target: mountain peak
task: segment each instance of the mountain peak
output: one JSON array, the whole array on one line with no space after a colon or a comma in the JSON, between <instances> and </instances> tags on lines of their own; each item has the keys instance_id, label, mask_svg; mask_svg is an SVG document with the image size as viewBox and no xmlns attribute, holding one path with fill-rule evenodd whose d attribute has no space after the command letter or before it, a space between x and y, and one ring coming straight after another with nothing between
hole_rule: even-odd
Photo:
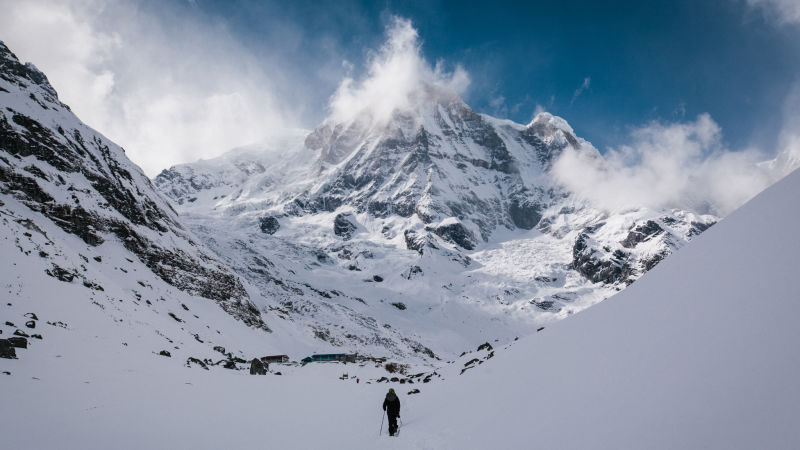
<instances>
[{"instance_id":1,"label":"mountain peak","mask_svg":"<svg viewBox=\"0 0 800 450\"><path fill-rule=\"evenodd\" d=\"M43 72L31 63L21 63L14 53L5 45L3 41L0 41L0 77L5 80L11 83L18 84L23 79L31 82L39 86L47 95L49 101L57 101L58 97L56 92Z\"/></svg>"},{"instance_id":2,"label":"mountain peak","mask_svg":"<svg viewBox=\"0 0 800 450\"><path fill-rule=\"evenodd\" d=\"M565 119L558 116L555 116L548 112L541 112L536 114L536 115L527 126L528 128L535 127L550 127L574 134L574 131Z\"/></svg>"},{"instance_id":3,"label":"mountain peak","mask_svg":"<svg viewBox=\"0 0 800 450\"><path fill-rule=\"evenodd\" d=\"M547 112L539 112L526 127L526 132L531 133L548 144L555 143L562 147L568 143L574 148L580 148L580 143L575 135L574 131L565 119Z\"/></svg>"}]
</instances>

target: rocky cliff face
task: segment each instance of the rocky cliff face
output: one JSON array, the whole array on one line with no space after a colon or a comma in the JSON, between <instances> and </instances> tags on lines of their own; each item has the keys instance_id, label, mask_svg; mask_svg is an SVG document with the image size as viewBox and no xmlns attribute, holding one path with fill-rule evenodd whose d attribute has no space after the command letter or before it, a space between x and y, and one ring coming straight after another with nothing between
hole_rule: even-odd
<instances>
[{"instance_id":1,"label":"rocky cliff face","mask_svg":"<svg viewBox=\"0 0 800 450\"><path fill-rule=\"evenodd\" d=\"M183 228L171 206L163 200L140 169L128 160L121 148L84 124L61 102L44 74L30 64L22 64L4 44L0 43L0 183L1 196L14 199L40 215L40 220L50 222L92 247L98 247L110 241L117 242L164 281L187 293L215 301L227 312L251 326L268 329L258 310L254 307L240 279L222 264Z\"/></svg>"},{"instance_id":2,"label":"rocky cliff face","mask_svg":"<svg viewBox=\"0 0 800 450\"><path fill-rule=\"evenodd\" d=\"M413 111L397 111L387 124L367 124L369 118L359 118L347 123L327 121L305 138L305 147L319 152L318 165L324 175L285 206L286 213L297 215L336 210L346 205L375 218L394 216L419 219L421 232L442 229L439 223L445 220L459 224L448 226L466 238L451 241L469 250L474 246L466 235L485 242L495 229L532 229L541 217L541 211L552 203L554 193L542 188L542 179L551 161L568 145L582 150L582 143L563 122L543 113L527 127L499 121L476 113L456 96L433 93ZM588 145L583 151L595 151Z\"/></svg>"}]
</instances>

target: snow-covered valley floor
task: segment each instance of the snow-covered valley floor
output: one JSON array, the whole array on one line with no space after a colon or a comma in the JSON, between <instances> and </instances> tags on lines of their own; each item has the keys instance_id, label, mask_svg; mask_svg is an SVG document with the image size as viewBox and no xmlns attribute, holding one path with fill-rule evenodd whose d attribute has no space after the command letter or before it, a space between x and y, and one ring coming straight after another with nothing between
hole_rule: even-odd
<instances>
[{"instance_id":1,"label":"snow-covered valley floor","mask_svg":"<svg viewBox=\"0 0 800 450\"><path fill-rule=\"evenodd\" d=\"M68 329L44 324L51 318L39 317L42 341L31 339L29 349L18 349L19 360L0 360L0 371L12 372L0 378L3 406L0 410L0 432L4 448L295 448L364 449L387 448L451 449L520 448L605 448L609 449L740 448L799 449L800 383L799 326L800 300L800 242L796 225L800 219L800 172L795 172L750 202L616 296L510 346L461 376L457 373L471 354L440 370L444 378L416 384L366 383L388 373L373 365L314 364L287 367L282 375L250 376L246 372L183 366L183 360L156 355L156 337L138 337L140 344L127 346L89 330L107 311L65 296L62 315L77 322ZM390 385L400 393L402 426L399 438L380 436L382 398ZM20 300L1 305L4 320L17 320L27 310L42 306ZM228 336L233 342L248 336ZM406 394L419 387L420 394Z\"/></svg>"}]
</instances>

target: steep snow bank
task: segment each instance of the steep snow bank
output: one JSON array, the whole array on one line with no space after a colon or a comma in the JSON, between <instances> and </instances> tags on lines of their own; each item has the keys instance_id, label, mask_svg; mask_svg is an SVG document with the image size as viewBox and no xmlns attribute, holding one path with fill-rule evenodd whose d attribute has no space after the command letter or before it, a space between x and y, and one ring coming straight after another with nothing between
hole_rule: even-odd
<instances>
[{"instance_id":1,"label":"steep snow bank","mask_svg":"<svg viewBox=\"0 0 800 450\"><path fill-rule=\"evenodd\" d=\"M795 347L800 340L799 313L800 239L796 231L800 215L800 172L795 172L738 210L620 294L572 318L557 323L468 374L422 400L429 428L447 436L445 448L563 448L653 449L698 448L800 448L800 432L795 423L800 413L800 357Z\"/></svg>"}]
</instances>

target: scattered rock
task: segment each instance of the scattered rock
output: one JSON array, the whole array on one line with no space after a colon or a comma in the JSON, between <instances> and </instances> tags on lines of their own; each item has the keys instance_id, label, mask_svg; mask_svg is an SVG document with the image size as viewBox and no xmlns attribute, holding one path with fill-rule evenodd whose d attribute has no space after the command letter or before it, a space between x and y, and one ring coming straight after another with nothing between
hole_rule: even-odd
<instances>
[{"instance_id":1,"label":"scattered rock","mask_svg":"<svg viewBox=\"0 0 800 450\"><path fill-rule=\"evenodd\" d=\"M189 357L186 363L187 367L191 367L192 363L196 364L200 366L206 370L208 370L206 363L198 359L193 357Z\"/></svg>"},{"instance_id":2,"label":"scattered rock","mask_svg":"<svg viewBox=\"0 0 800 450\"><path fill-rule=\"evenodd\" d=\"M15 327L15 324L9 321L7 321L6 320L5 325L11 327Z\"/></svg>"},{"instance_id":3,"label":"scattered rock","mask_svg":"<svg viewBox=\"0 0 800 450\"><path fill-rule=\"evenodd\" d=\"M384 280L383 277L382 277L378 275L374 275L373 278L374 281L377 282L382 282Z\"/></svg>"},{"instance_id":4,"label":"scattered rock","mask_svg":"<svg viewBox=\"0 0 800 450\"><path fill-rule=\"evenodd\" d=\"M231 360L226 360L223 364L223 366L224 368L229 369L236 370L237 368L235 361Z\"/></svg>"},{"instance_id":5,"label":"scattered rock","mask_svg":"<svg viewBox=\"0 0 800 450\"><path fill-rule=\"evenodd\" d=\"M397 302L393 303L390 303L398 309L401 310L405 310L407 309L406 306L403 302Z\"/></svg>"},{"instance_id":6,"label":"scattered rock","mask_svg":"<svg viewBox=\"0 0 800 450\"><path fill-rule=\"evenodd\" d=\"M77 274L61 267L57 265L53 264L51 268L45 271L49 276L54 277L61 281L68 282L72 282Z\"/></svg>"},{"instance_id":7,"label":"scattered rock","mask_svg":"<svg viewBox=\"0 0 800 450\"><path fill-rule=\"evenodd\" d=\"M420 390L418 389L414 389L407 392L408 395L416 394L420 393Z\"/></svg>"},{"instance_id":8,"label":"scattered rock","mask_svg":"<svg viewBox=\"0 0 800 450\"><path fill-rule=\"evenodd\" d=\"M488 342L484 342L486 343L480 345L477 349L477 351L486 350L490 351L494 349L493 348Z\"/></svg>"},{"instance_id":9,"label":"scattered rock","mask_svg":"<svg viewBox=\"0 0 800 450\"><path fill-rule=\"evenodd\" d=\"M170 312L169 311L168 315L178 322L185 322L174 314L175 313Z\"/></svg>"},{"instance_id":10,"label":"scattered rock","mask_svg":"<svg viewBox=\"0 0 800 450\"><path fill-rule=\"evenodd\" d=\"M41 334L33 334L29 337L36 339L42 340L43 338Z\"/></svg>"},{"instance_id":11,"label":"scattered rock","mask_svg":"<svg viewBox=\"0 0 800 450\"><path fill-rule=\"evenodd\" d=\"M479 362L481 361L477 358L474 358L463 365L466 366L464 367L469 366L475 363Z\"/></svg>"},{"instance_id":12,"label":"scattered rock","mask_svg":"<svg viewBox=\"0 0 800 450\"><path fill-rule=\"evenodd\" d=\"M33 329L36 327L36 322L33 320L29 320L31 321L27 321L25 324L26 327Z\"/></svg>"},{"instance_id":13,"label":"scattered rock","mask_svg":"<svg viewBox=\"0 0 800 450\"><path fill-rule=\"evenodd\" d=\"M13 347L19 348L26 349L28 344L27 339L24 337L12 337L5 340Z\"/></svg>"},{"instance_id":14,"label":"scattered rock","mask_svg":"<svg viewBox=\"0 0 800 450\"><path fill-rule=\"evenodd\" d=\"M0 339L0 358L13 359L17 358L16 352L14 346L8 339Z\"/></svg>"},{"instance_id":15,"label":"scattered rock","mask_svg":"<svg viewBox=\"0 0 800 450\"><path fill-rule=\"evenodd\" d=\"M423 271L421 267L417 265L414 265L402 274L403 277L410 280L411 279L423 274Z\"/></svg>"},{"instance_id":16,"label":"scattered rock","mask_svg":"<svg viewBox=\"0 0 800 450\"><path fill-rule=\"evenodd\" d=\"M550 311L555 306L555 302L552 300L532 300L530 303L534 305L538 308L544 311Z\"/></svg>"},{"instance_id":17,"label":"scattered rock","mask_svg":"<svg viewBox=\"0 0 800 450\"><path fill-rule=\"evenodd\" d=\"M250 363L250 375L266 375L267 371L268 365L257 358L253 358Z\"/></svg>"},{"instance_id":18,"label":"scattered rock","mask_svg":"<svg viewBox=\"0 0 800 450\"><path fill-rule=\"evenodd\" d=\"M17 336L26 337L24 338L30 337L28 334L21 330L17 329L13 334L16 336Z\"/></svg>"},{"instance_id":19,"label":"scattered rock","mask_svg":"<svg viewBox=\"0 0 800 450\"><path fill-rule=\"evenodd\" d=\"M171 353L170 352L166 350L163 350L159 352L159 355L169 357L171 357Z\"/></svg>"},{"instance_id":20,"label":"scattered rock","mask_svg":"<svg viewBox=\"0 0 800 450\"><path fill-rule=\"evenodd\" d=\"M23 315L25 316L24 317L34 320L39 320L38 316L34 313L27 313Z\"/></svg>"}]
</instances>

